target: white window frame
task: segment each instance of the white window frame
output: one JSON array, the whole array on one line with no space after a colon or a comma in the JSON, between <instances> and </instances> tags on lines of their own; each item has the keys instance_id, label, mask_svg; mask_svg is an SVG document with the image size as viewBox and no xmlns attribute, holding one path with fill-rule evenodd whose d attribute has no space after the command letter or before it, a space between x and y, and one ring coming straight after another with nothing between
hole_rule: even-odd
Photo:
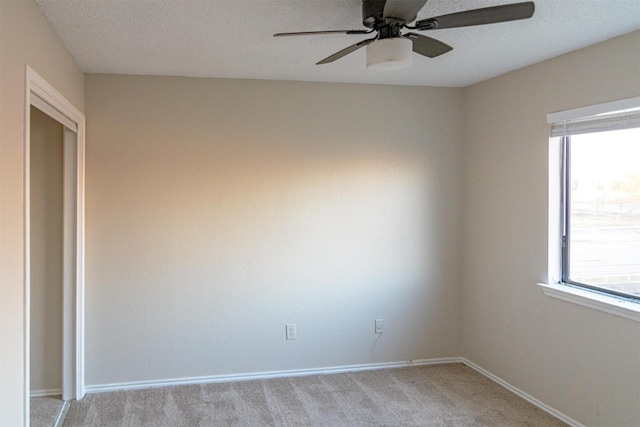
<instances>
[{"instance_id":1,"label":"white window frame","mask_svg":"<svg viewBox=\"0 0 640 427\"><path fill-rule=\"evenodd\" d=\"M539 283L545 295L622 317L640 322L640 304L630 299L602 293L564 283L561 279L561 260L562 226L562 182L563 178L562 167L562 138L551 138L549 150L549 203L548 207L549 229L548 262L548 278L546 283ZM547 115L547 123L554 125L579 119L613 112L632 109L640 107L640 97L636 97L617 101L553 113Z\"/></svg>"}]
</instances>

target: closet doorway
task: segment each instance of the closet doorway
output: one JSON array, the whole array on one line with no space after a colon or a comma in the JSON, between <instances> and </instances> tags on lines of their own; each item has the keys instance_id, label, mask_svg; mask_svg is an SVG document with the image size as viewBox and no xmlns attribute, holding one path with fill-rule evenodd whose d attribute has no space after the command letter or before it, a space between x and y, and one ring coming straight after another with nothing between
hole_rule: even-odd
<instances>
[{"instance_id":1,"label":"closet doorway","mask_svg":"<svg viewBox=\"0 0 640 427\"><path fill-rule=\"evenodd\" d=\"M31 68L26 68L25 139L24 143L25 261L25 361L24 365L25 397L25 419L39 425L54 425L60 421L70 401L84 397L83 293L84 287L84 116ZM31 408L32 400L36 406Z\"/></svg>"},{"instance_id":2,"label":"closet doorway","mask_svg":"<svg viewBox=\"0 0 640 427\"><path fill-rule=\"evenodd\" d=\"M58 415L63 408L62 391L62 353L63 335L62 331L63 295L63 230L64 126L43 112L31 105L30 118L30 386L30 410L31 426L53 426Z\"/></svg>"}]
</instances>

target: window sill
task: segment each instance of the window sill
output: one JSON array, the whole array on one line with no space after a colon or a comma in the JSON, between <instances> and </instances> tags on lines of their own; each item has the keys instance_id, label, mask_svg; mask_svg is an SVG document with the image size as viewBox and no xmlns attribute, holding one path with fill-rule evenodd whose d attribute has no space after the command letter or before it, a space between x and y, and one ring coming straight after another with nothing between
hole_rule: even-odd
<instances>
[{"instance_id":1,"label":"window sill","mask_svg":"<svg viewBox=\"0 0 640 427\"><path fill-rule=\"evenodd\" d=\"M640 322L640 304L631 301L581 289L569 285L538 283L542 288L545 295L611 314L621 317Z\"/></svg>"}]
</instances>

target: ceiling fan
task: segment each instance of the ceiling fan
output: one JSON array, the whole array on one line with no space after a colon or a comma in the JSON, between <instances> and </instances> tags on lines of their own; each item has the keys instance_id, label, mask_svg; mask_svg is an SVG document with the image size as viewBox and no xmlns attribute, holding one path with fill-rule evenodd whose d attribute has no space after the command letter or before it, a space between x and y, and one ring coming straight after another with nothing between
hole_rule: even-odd
<instances>
[{"instance_id":1,"label":"ceiling fan","mask_svg":"<svg viewBox=\"0 0 640 427\"><path fill-rule=\"evenodd\" d=\"M417 17L418 13L428 0L362 0L362 24L369 30L335 30L277 33L274 37L325 34L340 34L359 35L375 33L375 37L357 42L319 61L316 65L331 63L367 45L367 68L387 70L405 68L411 64L411 51L432 59L450 51L452 47L438 40L413 32L402 33L403 29L422 31L463 27L496 23L532 18L535 9L534 2L530 1L463 11L420 20L409 26Z\"/></svg>"}]
</instances>

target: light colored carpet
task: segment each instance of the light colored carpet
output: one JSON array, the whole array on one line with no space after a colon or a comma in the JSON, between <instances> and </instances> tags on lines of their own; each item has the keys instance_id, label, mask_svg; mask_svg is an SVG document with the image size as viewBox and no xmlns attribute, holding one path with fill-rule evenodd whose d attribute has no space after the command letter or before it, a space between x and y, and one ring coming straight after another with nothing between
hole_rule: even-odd
<instances>
[{"instance_id":1,"label":"light colored carpet","mask_svg":"<svg viewBox=\"0 0 640 427\"><path fill-rule=\"evenodd\" d=\"M64 402L61 398L61 396L50 396L46 397L34 397L30 398L30 427L52 427L55 423L59 413L62 408Z\"/></svg>"},{"instance_id":2,"label":"light colored carpet","mask_svg":"<svg viewBox=\"0 0 640 427\"><path fill-rule=\"evenodd\" d=\"M332 426L561 426L566 425L463 364L448 364L348 373L171 387L92 394L72 403L63 426Z\"/></svg>"}]
</instances>

